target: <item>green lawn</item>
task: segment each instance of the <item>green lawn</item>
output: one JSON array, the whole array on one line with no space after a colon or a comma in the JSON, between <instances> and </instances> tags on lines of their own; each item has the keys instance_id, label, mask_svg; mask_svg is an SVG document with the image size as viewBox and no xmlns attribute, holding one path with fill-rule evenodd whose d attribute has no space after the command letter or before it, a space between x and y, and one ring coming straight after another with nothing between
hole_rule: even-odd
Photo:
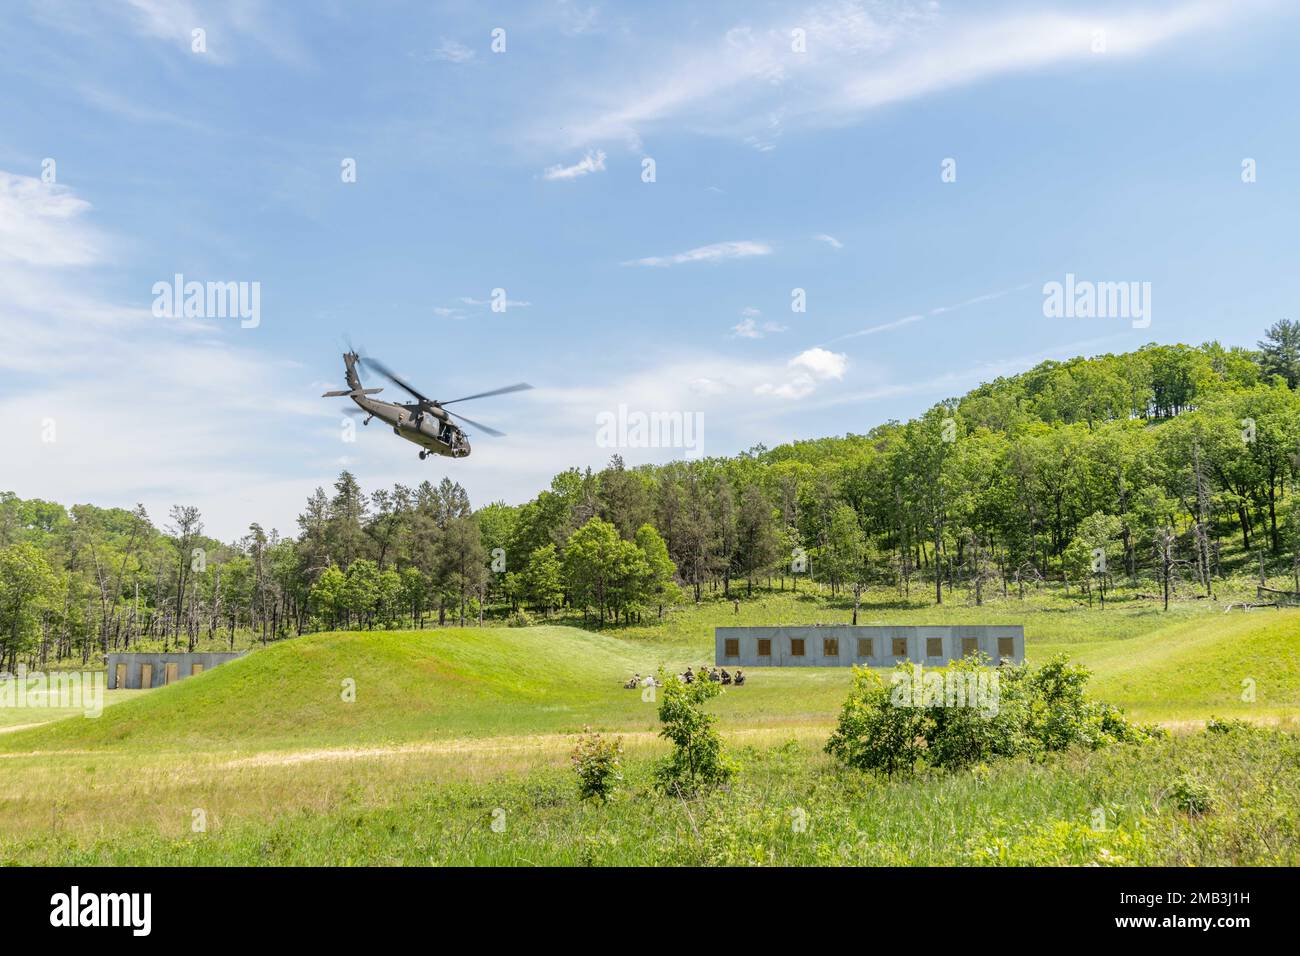
<instances>
[{"instance_id":1,"label":"green lawn","mask_svg":"<svg viewBox=\"0 0 1300 956\"><path fill-rule=\"evenodd\" d=\"M860 623L1024 622L1030 662L1063 652L1094 670L1090 695L1121 705L1139 719L1166 721L1181 733L1153 747L1068 755L1043 766L1014 763L949 776L890 783L839 772L820 751L851 679L847 668L754 669L745 688L729 688L713 706L728 746L745 751L745 768L733 791L686 807L653 796L648 785L651 764L662 752L654 704L620 685L627 675L711 661L714 625L741 623L846 623L852 610L821 595L762 592L739 607L718 599L676 611L665 621L583 631L572 617L552 626L322 634L283 641L164 689L109 693L105 713L0 733L0 862L796 862L1295 862L1295 834L1268 814L1295 813L1277 789L1300 790L1294 735L1263 730L1235 749L1219 736L1188 732L1213 714L1291 726L1300 710L1300 610L1231 612L1204 602L1188 602L1163 613L1144 601L1110 603L1104 611L1057 598L1002 599L982 607L867 602ZM586 726L625 735L630 779L625 797L605 811L576 803L566 762L574 734ZM1212 819L1188 821L1161 801L1174 776L1204 776L1228 802ZM1099 835L1088 828L1088 806L1113 804L1117 825ZM0 710L0 731L52 716L53 711ZM780 821L802 806L815 826L788 838ZM484 822L498 805L507 811L508 841ZM206 834L190 832L197 809L209 821ZM1255 701L1241 699L1246 678L1254 682Z\"/></svg>"},{"instance_id":2,"label":"green lawn","mask_svg":"<svg viewBox=\"0 0 1300 956\"><path fill-rule=\"evenodd\" d=\"M0 706L0 734L15 732L19 729L43 724L71 717L85 718L85 709L77 707L48 706L48 695L37 694L36 707L27 704L20 706ZM104 690L103 703L104 708L147 694L147 691L122 689L124 690Z\"/></svg>"},{"instance_id":3,"label":"green lawn","mask_svg":"<svg viewBox=\"0 0 1300 956\"><path fill-rule=\"evenodd\" d=\"M161 780L158 804L142 817L85 825L57 808L52 821L17 833L0 831L0 863L102 865L673 865L1297 865L1300 856L1300 740L1280 731L1257 729L1183 736L1147 745L1061 755L1041 765L1015 760L962 773L889 781L840 770L810 741L736 748L743 769L733 788L688 803L659 796L651 786L651 762L638 751L629 761L625 786L606 807L580 802L560 753L551 765L516 773L442 779L423 765L399 779L391 763L331 769L328 774L277 771L276 779L297 784L274 813L215 805L199 775L177 796L175 780ZM1208 787L1210 812L1195 816L1178 805L1176 784L1186 779ZM193 832L194 810L207 814L205 832Z\"/></svg>"}]
</instances>

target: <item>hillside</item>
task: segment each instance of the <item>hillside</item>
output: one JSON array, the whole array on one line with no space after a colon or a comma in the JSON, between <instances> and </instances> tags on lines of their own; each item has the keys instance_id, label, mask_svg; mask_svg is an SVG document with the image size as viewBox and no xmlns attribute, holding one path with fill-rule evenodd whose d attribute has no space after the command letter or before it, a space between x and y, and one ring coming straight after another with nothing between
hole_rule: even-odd
<instances>
[{"instance_id":1,"label":"hillside","mask_svg":"<svg viewBox=\"0 0 1300 956\"><path fill-rule=\"evenodd\" d=\"M454 738L575 732L584 726L653 731L654 707L620 685L629 674L712 659L712 625L728 622L718 601L678 615L670 626L607 635L564 626L319 634L280 642L202 675L115 705L94 721L78 718L0 736L0 752L79 749L246 750L368 745ZM1024 618L1031 662L1062 652L1094 669L1091 692L1147 720L1196 721L1218 714L1273 720L1300 710L1300 611L1265 610L1231 616L1212 611L1165 616L1144 610L1110 610L1101 616L1107 626L1092 628L1096 613L951 608L943 617L926 610L878 612L866 620L899 623ZM728 693L716 706L726 728L830 724L848 687L848 670L803 668L754 671L747 687ZM796 609L813 619L834 620L825 607L810 609L789 595L747 608L743 620L797 620ZM1256 681L1256 702L1240 700L1245 677ZM341 700L345 679L355 681L355 703Z\"/></svg>"},{"instance_id":2,"label":"hillside","mask_svg":"<svg viewBox=\"0 0 1300 956\"><path fill-rule=\"evenodd\" d=\"M327 743L370 743L442 736L483 735L573 727L608 711L620 678L646 663L627 642L561 626L527 629L451 629L410 632L329 633L280 642L198 676L113 707L97 720L73 719L39 729L6 735L0 750L116 746L181 750L209 748L239 749ZM343 702L344 681L355 681L355 703Z\"/></svg>"}]
</instances>

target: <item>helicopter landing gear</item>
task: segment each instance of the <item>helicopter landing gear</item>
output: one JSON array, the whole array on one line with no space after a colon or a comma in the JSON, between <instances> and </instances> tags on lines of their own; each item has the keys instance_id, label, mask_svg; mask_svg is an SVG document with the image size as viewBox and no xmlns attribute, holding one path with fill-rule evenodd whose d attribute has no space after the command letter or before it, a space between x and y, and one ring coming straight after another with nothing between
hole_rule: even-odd
<instances>
[{"instance_id":1,"label":"helicopter landing gear","mask_svg":"<svg viewBox=\"0 0 1300 956\"><path fill-rule=\"evenodd\" d=\"M428 457L428 452L424 450L419 452L419 456L420 460L424 460Z\"/></svg>"}]
</instances>

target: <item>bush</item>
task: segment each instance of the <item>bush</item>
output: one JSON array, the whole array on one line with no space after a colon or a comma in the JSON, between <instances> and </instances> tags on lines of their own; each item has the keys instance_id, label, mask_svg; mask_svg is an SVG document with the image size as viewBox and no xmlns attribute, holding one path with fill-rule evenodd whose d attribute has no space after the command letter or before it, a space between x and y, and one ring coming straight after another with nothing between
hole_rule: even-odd
<instances>
[{"instance_id":1,"label":"bush","mask_svg":"<svg viewBox=\"0 0 1300 956\"><path fill-rule=\"evenodd\" d=\"M723 687L718 681L697 680L687 685L674 676L666 677L661 669L658 679L663 686L658 715L663 727L659 734L673 744L672 754L656 769L656 782L660 790L685 797L724 785L736 772L737 766L723 750L721 740L714 726L717 718L703 711L704 703L720 694Z\"/></svg>"},{"instance_id":2,"label":"bush","mask_svg":"<svg viewBox=\"0 0 1300 956\"><path fill-rule=\"evenodd\" d=\"M529 612L521 608L512 613L506 621L508 627L528 627L533 626L535 622L533 616Z\"/></svg>"},{"instance_id":3,"label":"bush","mask_svg":"<svg viewBox=\"0 0 1300 956\"><path fill-rule=\"evenodd\" d=\"M621 762L623 752L621 737L609 740L587 728L586 732L581 736L571 756L572 764L577 775L580 800L597 799L602 803L607 802L623 778Z\"/></svg>"},{"instance_id":4,"label":"bush","mask_svg":"<svg viewBox=\"0 0 1300 956\"><path fill-rule=\"evenodd\" d=\"M1225 734L1248 731L1254 728L1249 722L1238 719L1223 719L1212 716L1207 722L1205 730L1209 734Z\"/></svg>"},{"instance_id":5,"label":"bush","mask_svg":"<svg viewBox=\"0 0 1300 956\"><path fill-rule=\"evenodd\" d=\"M1131 723L1112 705L1088 700L1082 693L1090 672L1059 655L1034 671L1023 665L1005 665L992 670L986 659L968 658L928 672L908 663L898 664L888 685L872 671L856 668L853 685L826 750L849 767L886 773L911 772L919 764L951 770L1002 757L1023 755L1038 759L1078 744L1093 749L1117 743L1138 743L1167 734L1159 728Z\"/></svg>"},{"instance_id":6,"label":"bush","mask_svg":"<svg viewBox=\"0 0 1300 956\"><path fill-rule=\"evenodd\" d=\"M880 770L891 776L898 770L911 770L923 753L922 741L926 716L920 708L898 707L892 699L891 688L873 670L855 667L851 691L843 706L837 727L826 745L826 751L850 767L862 770Z\"/></svg>"},{"instance_id":7,"label":"bush","mask_svg":"<svg viewBox=\"0 0 1300 956\"><path fill-rule=\"evenodd\" d=\"M989 668L987 658L963 658L943 670L945 696L926 709L925 738L925 755L927 762L935 766L954 769L981 763L995 757L1013 756L1027 749L1023 704L1020 696L1004 693L1002 674Z\"/></svg>"},{"instance_id":8,"label":"bush","mask_svg":"<svg viewBox=\"0 0 1300 956\"><path fill-rule=\"evenodd\" d=\"M1188 775L1183 775L1173 781L1168 791L1176 806L1181 810L1193 816L1200 816L1211 811L1214 806L1214 793L1208 785Z\"/></svg>"}]
</instances>

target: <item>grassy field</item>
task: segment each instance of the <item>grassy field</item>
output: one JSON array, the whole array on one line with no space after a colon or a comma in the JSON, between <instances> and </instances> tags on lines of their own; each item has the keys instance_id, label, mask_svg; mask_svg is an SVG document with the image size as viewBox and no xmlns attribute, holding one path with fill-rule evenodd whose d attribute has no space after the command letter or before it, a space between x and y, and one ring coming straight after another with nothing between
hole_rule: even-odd
<instances>
[{"instance_id":1,"label":"grassy field","mask_svg":"<svg viewBox=\"0 0 1300 956\"><path fill-rule=\"evenodd\" d=\"M721 623L845 623L846 607L819 595L764 592L739 606L716 599L656 621L593 632L573 625L312 635L275 644L166 689L109 693L104 715L23 726L58 712L0 709L0 862L353 863L875 863L1296 862L1300 755L1292 728L1300 711L1300 611L1231 612L1197 601L1162 612L1138 600L1090 610L1074 602L1005 600L983 607L868 604L860 623L1024 622L1030 662L1062 651L1095 671L1090 694L1177 729L1174 739L1151 746L1067 755L1043 765L1010 762L959 774L886 782L839 770L820 751L849 685L846 669L755 669L746 687L729 689L714 705L726 743L741 754L744 769L731 791L685 804L655 796L649 785L651 763L662 753L654 704L620 685L628 675L711 660L713 627ZM578 803L566 759L584 725L623 735L629 777L621 797L606 809ZM1181 776L1201 781L1217 795L1216 811L1196 819L1175 807L1167 794ZM1198 728L1211 715L1243 717L1267 729L1207 735ZM1094 831L1096 807L1106 807L1108 828ZM1254 701L1243 700L1243 681L1253 681Z\"/></svg>"}]
</instances>

